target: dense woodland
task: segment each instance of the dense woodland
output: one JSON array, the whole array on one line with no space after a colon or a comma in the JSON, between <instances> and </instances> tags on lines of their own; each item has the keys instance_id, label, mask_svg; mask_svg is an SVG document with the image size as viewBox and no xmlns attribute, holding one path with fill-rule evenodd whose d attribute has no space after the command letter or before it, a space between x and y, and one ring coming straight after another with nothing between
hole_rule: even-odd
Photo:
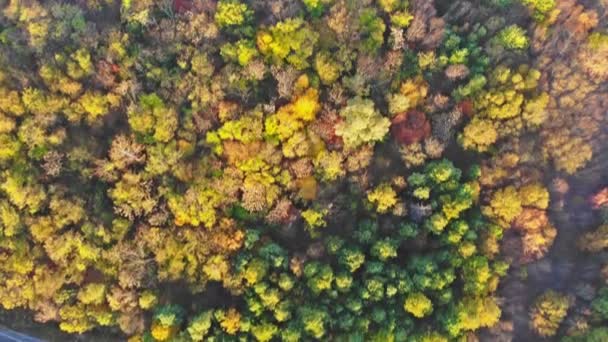
<instances>
[{"instance_id":1,"label":"dense woodland","mask_svg":"<svg viewBox=\"0 0 608 342\"><path fill-rule=\"evenodd\" d=\"M34 321L58 327L62 332L110 341L391 341L424 342L517 340L508 297L501 292L501 282L508 277L525 278L528 267L547 256L560 232L552 215L567 211L574 178L592 171L604 175L593 195L578 201L592 214L594 226L582 228L571 245L599 265L594 280L572 291L551 285L536 295L526 309L527 340L608 341L608 104L608 2L604 0L175 0L0 0L0 306L5 310L27 310Z\"/></svg>"}]
</instances>

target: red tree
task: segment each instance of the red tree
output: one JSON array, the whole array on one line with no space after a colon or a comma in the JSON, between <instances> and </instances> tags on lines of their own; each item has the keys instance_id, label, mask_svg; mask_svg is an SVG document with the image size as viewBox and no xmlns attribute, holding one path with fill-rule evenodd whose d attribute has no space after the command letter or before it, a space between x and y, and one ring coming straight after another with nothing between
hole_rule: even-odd
<instances>
[{"instance_id":1,"label":"red tree","mask_svg":"<svg viewBox=\"0 0 608 342\"><path fill-rule=\"evenodd\" d=\"M393 136L399 143L407 145L417 143L431 135L431 125L423 112L414 110L407 112L401 113L395 116L392 121L391 132Z\"/></svg>"}]
</instances>

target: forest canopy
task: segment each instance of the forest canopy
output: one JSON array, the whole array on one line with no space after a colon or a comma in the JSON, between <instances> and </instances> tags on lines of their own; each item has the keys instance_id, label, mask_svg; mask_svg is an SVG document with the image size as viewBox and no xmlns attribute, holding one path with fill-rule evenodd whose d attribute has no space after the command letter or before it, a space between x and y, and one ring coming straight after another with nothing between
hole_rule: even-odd
<instances>
[{"instance_id":1,"label":"forest canopy","mask_svg":"<svg viewBox=\"0 0 608 342\"><path fill-rule=\"evenodd\" d=\"M27 309L37 322L55 324L68 334L106 334L116 340L143 341L457 341L503 327L512 317L505 315L498 290L502 279L546 255L558 235L549 213L569 189L563 178L548 182L549 171L568 177L585 168L603 146L608 75L608 32L601 24L602 12L570 0L487 0L481 1L373 0L88 0L66 1L0 0L0 304L4 310ZM529 309L530 329L540 336L554 336L574 303L570 296L550 289L537 297ZM579 249L597 253L607 247L605 224L580 238ZM589 305L596 323L608 320L608 291L604 287ZM593 330L567 330L571 337L608 335L599 325ZM605 202L598 194L597 208Z\"/></svg>"}]
</instances>

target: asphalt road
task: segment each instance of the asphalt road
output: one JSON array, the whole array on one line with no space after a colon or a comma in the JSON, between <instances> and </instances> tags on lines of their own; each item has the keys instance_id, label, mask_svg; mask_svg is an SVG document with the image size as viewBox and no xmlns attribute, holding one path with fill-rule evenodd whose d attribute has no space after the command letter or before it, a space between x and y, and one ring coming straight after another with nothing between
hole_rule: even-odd
<instances>
[{"instance_id":1,"label":"asphalt road","mask_svg":"<svg viewBox=\"0 0 608 342\"><path fill-rule=\"evenodd\" d=\"M0 328L0 342L42 342L44 341L27 335L23 334L10 330L4 328Z\"/></svg>"}]
</instances>

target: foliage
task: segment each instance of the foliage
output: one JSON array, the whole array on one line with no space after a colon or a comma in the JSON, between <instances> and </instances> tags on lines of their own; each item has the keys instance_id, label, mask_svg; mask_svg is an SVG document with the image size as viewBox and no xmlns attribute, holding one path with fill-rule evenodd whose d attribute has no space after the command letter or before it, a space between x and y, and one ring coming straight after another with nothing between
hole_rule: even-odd
<instances>
[{"instance_id":1,"label":"foliage","mask_svg":"<svg viewBox=\"0 0 608 342\"><path fill-rule=\"evenodd\" d=\"M589 252L598 252L608 247L608 224L603 224L593 231L583 234L579 239L577 244L579 249Z\"/></svg>"},{"instance_id":2,"label":"foliage","mask_svg":"<svg viewBox=\"0 0 608 342\"><path fill-rule=\"evenodd\" d=\"M324 51L319 53L315 57L315 61L314 66L317 73L322 82L326 85L330 85L334 83L340 76L341 71L341 67L339 63L332 58L329 52Z\"/></svg>"},{"instance_id":3,"label":"foliage","mask_svg":"<svg viewBox=\"0 0 608 342\"><path fill-rule=\"evenodd\" d=\"M371 9L364 9L361 13L359 19L360 30L362 38L361 47L362 51L370 53L376 53L384 41L384 34L386 26L381 18L377 14L375 10Z\"/></svg>"},{"instance_id":4,"label":"foliage","mask_svg":"<svg viewBox=\"0 0 608 342\"><path fill-rule=\"evenodd\" d=\"M194 341L202 341L208 332L211 327L212 321L212 312L208 311L200 314L193 318L190 322L188 326L187 331L190 337Z\"/></svg>"},{"instance_id":5,"label":"foliage","mask_svg":"<svg viewBox=\"0 0 608 342\"><path fill-rule=\"evenodd\" d=\"M441 47L441 53L438 57L438 62L442 65L466 65L473 74L483 74L489 62L489 58L484 54L483 49L479 46L482 40L487 34L487 29L481 25L477 25L466 35L459 33L454 30L447 30L444 40Z\"/></svg>"},{"instance_id":6,"label":"foliage","mask_svg":"<svg viewBox=\"0 0 608 342\"><path fill-rule=\"evenodd\" d=\"M288 341L311 340L362 341L459 341L498 323L501 313L495 292L509 265L502 258L517 263L538 259L551 245L557 232L548 217L566 201L562 184L546 189L543 165L572 175L602 151L605 97L607 42L593 5L545 0L522 0L537 21L524 28L521 9L507 0L442 3L422 0L174 1L131 0L27 1L1 1L0 40L0 305L7 310L29 310L36 321L54 323L69 334L116 332L111 338L133 341ZM542 301L532 309L534 328L548 335L567 310L562 298ZM604 226L580 238L580 249L598 252L607 246ZM464 173L442 155L461 157L451 145L456 136L463 148L484 154L462 154L462 165L473 159L481 164ZM605 289L590 303L592 324L605 318ZM601 339L603 330L595 329L588 336ZM526 57L537 70L519 64Z\"/></svg>"},{"instance_id":7,"label":"foliage","mask_svg":"<svg viewBox=\"0 0 608 342\"><path fill-rule=\"evenodd\" d=\"M581 63L585 72L594 79L605 80L608 78L608 70L603 63L599 62L604 59L605 59L608 54L608 34L596 32L588 36L587 40L580 51L578 57L579 62Z\"/></svg>"},{"instance_id":8,"label":"foliage","mask_svg":"<svg viewBox=\"0 0 608 342\"><path fill-rule=\"evenodd\" d=\"M268 57L274 64L279 64L286 62L292 65L297 69L303 69L309 66L308 59L313 53L319 34L314 31L299 17L294 19L290 19L280 22L266 30L260 30L257 34L257 45L259 50L263 55Z\"/></svg>"},{"instance_id":9,"label":"foliage","mask_svg":"<svg viewBox=\"0 0 608 342\"><path fill-rule=\"evenodd\" d=\"M608 319L608 287L602 287L598 292L596 296L591 303L591 307L593 311L597 314L604 320Z\"/></svg>"},{"instance_id":10,"label":"foliage","mask_svg":"<svg viewBox=\"0 0 608 342\"><path fill-rule=\"evenodd\" d=\"M171 140L178 124L177 114L172 108L167 108L163 100L156 94L152 93L140 97L138 106L134 106L128 113L129 123L133 131L145 135L150 135L154 140L162 142L167 142Z\"/></svg>"},{"instance_id":11,"label":"foliage","mask_svg":"<svg viewBox=\"0 0 608 342\"><path fill-rule=\"evenodd\" d=\"M518 193L515 187L509 186L494 193L488 207L484 207L485 215L494 219L503 226L509 226L512 221L522 212L522 204Z\"/></svg>"},{"instance_id":12,"label":"foliage","mask_svg":"<svg viewBox=\"0 0 608 342\"><path fill-rule=\"evenodd\" d=\"M530 326L537 334L544 337L555 335L559 326L566 315L571 301L565 296L557 292L550 290L548 290L536 299L530 310Z\"/></svg>"},{"instance_id":13,"label":"foliage","mask_svg":"<svg viewBox=\"0 0 608 342\"><path fill-rule=\"evenodd\" d=\"M421 318L427 315L432 312L432 302L422 293L417 292L407 297L405 301L404 308L407 312L411 313L414 317Z\"/></svg>"},{"instance_id":14,"label":"foliage","mask_svg":"<svg viewBox=\"0 0 608 342\"><path fill-rule=\"evenodd\" d=\"M555 0L521 0L522 4L526 5L532 11L532 15L534 19L540 22L546 20L549 15L553 12L556 6Z\"/></svg>"},{"instance_id":15,"label":"foliage","mask_svg":"<svg viewBox=\"0 0 608 342\"><path fill-rule=\"evenodd\" d=\"M232 61L236 62L243 67L248 65L258 54L258 52L253 41L244 39L242 39L234 43L228 43L222 46L220 54L227 61Z\"/></svg>"},{"instance_id":16,"label":"foliage","mask_svg":"<svg viewBox=\"0 0 608 342\"><path fill-rule=\"evenodd\" d=\"M240 308L241 322L248 321L249 329L242 324L234 330L237 336L265 341L274 337L324 339L331 334L344 338L357 335L372 338L401 338L408 335L426 334L425 324L416 325L424 318L438 323L449 317L449 322L435 335L457 337L481 327L490 327L498 321L500 310L491 295L495 288L495 279L505 272L502 264L483 257L474 249L469 253L460 253L461 246L474 243L477 234L487 227L482 218L478 224L469 226L462 220L472 214L473 198L471 183L461 180L462 172L446 160L429 163L422 171L409 177L407 182L413 189L406 192L407 199L415 198L415 188L428 187L431 197L438 201L430 213L439 215L448 223L441 229L433 224L432 215L422 223L411 221L398 229L395 225L387 231L380 230L374 212L367 212L353 227L346 226L340 235L323 235L326 258L301 261L297 253L290 252L270 237L253 242L235 259L236 267L246 285L243 289L244 306ZM428 238L447 249L407 255L402 247L410 240L427 229L437 236ZM210 328L207 318L199 330L219 333L217 321L213 321ZM466 299L454 303L453 292L467 292ZM450 240L453 234L459 234L460 240ZM393 221L398 216L386 215Z\"/></svg>"},{"instance_id":17,"label":"foliage","mask_svg":"<svg viewBox=\"0 0 608 342\"><path fill-rule=\"evenodd\" d=\"M501 30L496 37L499 44L503 46L508 49L517 50L526 49L529 45L529 41L526 34L525 30L520 27L516 25L512 25Z\"/></svg>"},{"instance_id":18,"label":"foliage","mask_svg":"<svg viewBox=\"0 0 608 342\"><path fill-rule=\"evenodd\" d=\"M485 152L497 141L498 135L494 123L489 120L480 119L476 117L466 126L460 138L460 142L465 149L469 149L476 150L480 152Z\"/></svg>"},{"instance_id":19,"label":"foliage","mask_svg":"<svg viewBox=\"0 0 608 342\"><path fill-rule=\"evenodd\" d=\"M581 335L569 336L564 337L561 341L566 342L598 342L606 340L608 337L608 328L604 327L593 328L588 330L588 331Z\"/></svg>"},{"instance_id":20,"label":"foliage","mask_svg":"<svg viewBox=\"0 0 608 342\"><path fill-rule=\"evenodd\" d=\"M368 193L367 197L370 202L375 204L376 210L380 213L386 213L390 208L394 207L397 202L396 193L389 184L384 183L375 188L374 190Z\"/></svg>"},{"instance_id":21,"label":"foliage","mask_svg":"<svg viewBox=\"0 0 608 342\"><path fill-rule=\"evenodd\" d=\"M373 101L368 99L354 98L349 101L347 106L340 111L340 115L344 120L336 126L336 135L342 137L347 148L354 149L365 143L371 143L382 140L388 131L390 124L389 120L385 118L375 109Z\"/></svg>"},{"instance_id":22,"label":"foliage","mask_svg":"<svg viewBox=\"0 0 608 342\"><path fill-rule=\"evenodd\" d=\"M320 235L315 231L318 229L326 226L326 222L324 221L324 217L327 211L318 211L311 209L307 210L302 212L302 218L305 220L311 236L316 236Z\"/></svg>"},{"instance_id":23,"label":"foliage","mask_svg":"<svg viewBox=\"0 0 608 342\"><path fill-rule=\"evenodd\" d=\"M511 136L516 136L525 130L535 130L543 124L547 116L546 109L549 99L547 93L538 93L537 88L540 75L538 71L523 65L517 70L512 70L504 66L497 67L492 73L487 84L489 89L478 92L475 97L474 104L476 115L468 124L459 138L460 142L464 148L485 152L499 139Z\"/></svg>"},{"instance_id":24,"label":"foliage","mask_svg":"<svg viewBox=\"0 0 608 342\"><path fill-rule=\"evenodd\" d=\"M315 17L322 15L322 14L328 5L331 4L332 0L304 0L301 2L303 2L307 10Z\"/></svg>"},{"instance_id":25,"label":"foliage","mask_svg":"<svg viewBox=\"0 0 608 342\"><path fill-rule=\"evenodd\" d=\"M468 297L459 302L455 309L454 313L456 316L455 322L457 322L454 326L450 326L450 329L455 329L450 333L453 335L463 330L468 331L473 331L478 329L481 327L492 327L498 322L501 312L494 298L474 298Z\"/></svg>"},{"instance_id":26,"label":"foliage","mask_svg":"<svg viewBox=\"0 0 608 342\"><path fill-rule=\"evenodd\" d=\"M223 0L218 2L217 6L217 10L215 14L215 21L220 28L226 28L230 29L236 26L241 26L247 24L248 21L250 21L253 14L246 4L235 0Z\"/></svg>"}]
</instances>

